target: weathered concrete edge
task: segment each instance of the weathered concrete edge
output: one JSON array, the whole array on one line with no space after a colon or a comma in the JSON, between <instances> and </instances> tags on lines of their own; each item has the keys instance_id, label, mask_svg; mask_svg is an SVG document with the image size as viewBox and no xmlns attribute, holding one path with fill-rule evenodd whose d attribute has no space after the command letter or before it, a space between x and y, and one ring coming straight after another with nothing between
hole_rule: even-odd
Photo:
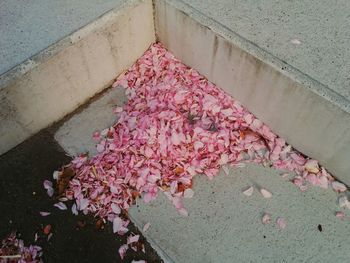
<instances>
[{"instance_id":1,"label":"weathered concrete edge","mask_svg":"<svg viewBox=\"0 0 350 263\"><path fill-rule=\"evenodd\" d=\"M178 1L168 0L155 0L156 6L156 32L158 39L173 53L186 64L198 70L209 79L245 105L249 110L266 123L278 134L285 139L300 151L313 158L318 159L334 176L350 185L350 162L350 153L348 149L350 144L350 114L346 111L318 94L290 75L270 61L266 62L263 51L256 55L250 51L255 51L241 45L244 41L235 36L227 36L222 33L223 29L218 30L215 23L202 17L190 8ZM307 76L299 75L307 81ZM288 67L284 63L277 65ZM241 44L236 44L237 40Z\"/></svg>"},{"instance_id":2,"label":"weathered concrete edge","mask_svg":"<svg viewBox=\"0 0 350 263\"><path fill-rule=\"evenodd\" d=\"M107 13L97 20L35 56L36 61L30 60L22 65L23 69L18 69L1 80L0 97L0 154L4 153L37 132L64 117L93 96L109 86L115 77L131 66L155 40L152 0L136 0Z\"/></svg>"},{"instance_id":3,"label":"weathered concrete edge","mask_svg":"<svg viewBox=\"0 0 350 263\"><path fill-rule=\"evenodd\" d=\"M128 215L130 219L141 232L151 246L157 253L160 258L165 262L163 263L176 263L171 258L161 247L147 232L143 231L142 230L143 226L141 221L138 218L134 217L129 213Z\"/></svg>"},{"instance_id":4,"label":"weathered concrete edge","mask_svg":"<svg viewBox=\"0 0 350 263\"><path fill-rule=\"evenodd\" d=\"M313 92L322 97L346 112L350 113L350 101L343 97L343 96L332 90L329 87L278 58L262 48L255 43L250 41L243 37L237 32L234 31L217 21L207 16L197 9L189 4L181 0L161 0L166 2L200 23L202 25L207 27L222 37L228 40L238 47L257 58L297 82L303 85L304 87L309 89ZM154 0L156 2L160 0Z\"/></svg>"},{"instance_id":5,"label":"weathered concrete edge","mask_svg":"<svg viewBox=\"0 0 350 263\"><path fill-rule=\"evenodd\" d=\"M14 67L0 75L0 90L10 84L11 82L25 74L34 68L60 52L68 47L73 45L89 34L98 30L102 27L109 23L119 16L124 12L125 8L130 8L134 7L145 0L130 0L123 3L117 8L108 11L103 14L88 24L78 29L74 32L65 37L58 41L41 51Z\"/></svg>"}]
</instances>

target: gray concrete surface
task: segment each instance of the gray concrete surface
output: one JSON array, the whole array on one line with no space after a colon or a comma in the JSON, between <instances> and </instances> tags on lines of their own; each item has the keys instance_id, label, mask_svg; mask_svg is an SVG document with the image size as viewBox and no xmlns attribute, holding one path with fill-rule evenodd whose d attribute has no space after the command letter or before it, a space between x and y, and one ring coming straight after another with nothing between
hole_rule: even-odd
<instances>
[{"instance_id":1,"label":"gray concrete surface","mask_svg":"<svg viewBox=\"0 0 350 263\"><path fill-rule=\"evenodd\" d=\"M334 216L335 211L339 210L337 203L337 195L332 191L314 187L305 192L301 192L285 178L280 177L281 171L254 165L248 165L247 167L231 170L229 175L221 174L212 181L203 176L196 177L194 183L195 194L193 198L185 200L185 205L189 212L189 218L178 215L174 207L163 194L158 195L157 200L148 205L139 200L136 206L132 207L129 214L132 220L140 230L145 224L150 221L151 226L144 234L150 244L166 262L320 262L347 262L350 255L349 245L350 241L350 218L342 221ZM111 90L65 122L58 130L55 137L59 144L71 155L91 149L95 144L91 137L93 131L107 127L115 120L114 115L109 112L114 104L120 105L124 102L122 90ZM274 196L270 199L264 199L256 189L251 197L246 197L241 193L243 189L250 185L257 187L263 187L271 191ZM275 221L279 217L284 217L288 222L286 229L282 231L277 229ZM260 220L264 212L271 213L273 222L269 225L263 225ZM343 210L349 217L350 210ZM323 228L321 233L318 228L319 224ZM103 107L103 102L108 105Z\"/></svg>"},{"instance_id":2,"label":"gray concrete surface","mask_svg":"<svg viewBox=\"0 0 350 263\"><path fill-rule=\"evenodd\" d=\"M253 43L243 38L229 28L225 26L178 0L155 0L155 21L157 37L172 53L184 63L194 68L240 102L265 123L277 134L285 139L297 149L307 155L316 159L338 178L350 186L350 150L350 105L349 101L324 85Z\"/></svg>"},{"instance_id":3,"label":"gray concrete surface","mask_svg":"<svg viewBox=\"0 0 350 263\"><path fill-rule=\"evenodd\" d=\"M29 1L25 0L1 0L0 6L0 75L51 45L94 20L108 11L114 8L121 6L126 0L44 0Z\"/></svg>"},{"instance_id":4,"label":"gray concrete surface","mask_svg":"<svg viewBox=\"0 0 350 263\"><path fill-rule=\"evenodd\" d=\"M176 0L172 2L184 2L199 12L211 18L274 56L287 63L314 79L320 82L350 101L350 47L349 43L350 35L350 2L345 0L328 1L324 0L286 1L284 0L227 0L213 1L191 0ZM300 40L301 45L295 45L291 43L292 38Z\"/></svg>"},{"instance_id":5,"label":"gray concrete surface","mask_svg":"<svg viewBox=\"0 0 350 263\"><path fill-rule=\"evenodd\" d=\"M157 244L170 259L175 262L218 262L222 263L237 262L319 262L348 262L350 255L349 247L350 241L350 219L342 221L335 217L333 212L337 210L335 193L314 187L302 193L292 184L280 177L278 171L254 165L249 165L245 168L231 170L229 176L222 173L211 181L202 175L195 178L194 185L195 194L193 198L185 200L185 206L188 210L190 215L186 218L179 215L163 193L152 203L147 205L140 201L129 212L134 223L140 228L146 223L150 222L150 228L144 234L149 241ZM273 194L272 199L264 199L256 189L250 198L242 194L242 190L249 185L257 185L269 189ZM287 221L287 227L283 230L278 229L275 222L278 217L284 217ZM271 213L272 223L268 225L264 225L260 222L264 212ZM319 224L322 228L322 233L318 228Z\"/></svg>"},{"instance_id":6,"label":"gray concrete surface","mask_svg":"<svg viewBox=\"0 0 350 263\"><path fill-rule=\"evenodd\" d=\"M115 78L135 62L155 40L152 0L130 0L122 6L114 9L66 37L0 76L0 154L7 151L40 130L47 127L73 111L92 97L111 85Z\"/></svg>"},{"instance_id":7,"label":"gray concrete surface","mask_svg":"<svg viewBox=\"0 0 350 263\"><path fill-rule=\"evenodd\" d=\"M68 153L72 156L76 156L81 153L87 153L92 156L97 153L95 145L92 139L93 132L100 131L113 125L116 121L115 115L112 111L115 107L123 105L126 101L125 90L122 88L114 88L108 90L95 99L80 112L76 113L73 117L66 121L55 134L54 137L66 151Z\"/></svg>"}]
</instances>

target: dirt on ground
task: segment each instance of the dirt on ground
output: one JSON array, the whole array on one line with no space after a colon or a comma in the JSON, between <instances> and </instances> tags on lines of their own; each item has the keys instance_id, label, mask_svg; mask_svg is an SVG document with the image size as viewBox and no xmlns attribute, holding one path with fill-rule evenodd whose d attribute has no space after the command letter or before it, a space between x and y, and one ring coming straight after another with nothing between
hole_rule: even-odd
<instances>
[{"instance_id":1,"label":"dirt on ground","mask_svg":"<svg viewBox=\"0 0 350 263\"><path fill-rule=\"evenodd\" d=\"M129 233L141 234L131 222L129 226L130 232L121 237L113 233L111 224L106 224L102 230L96 219L91 215L73 215L70 209L62 211L52 205L58 201L53 198L49 198L42 184L45 179L52 180L52 173L71 160L53 138L53 131L46 129L0 157L0 236L1 240L13 231L17 231L27 247L31 244L37 244L43 248L43 262L50 262L125 262L144 259L148 262L162 262L156 253L146 241L144 237L140 237L141 242L145 244L145 254L141 251L135 252L129 248L123 261L120 258L118 252L119 247L126 243L126 238ZM47 225L51 225L50 232L54 234L48 242L44 230ZM49 216L44 217L39 214L40 211L51 212ZM36 232L39 240L34 241Z\"/></svg>"}]
</instances>

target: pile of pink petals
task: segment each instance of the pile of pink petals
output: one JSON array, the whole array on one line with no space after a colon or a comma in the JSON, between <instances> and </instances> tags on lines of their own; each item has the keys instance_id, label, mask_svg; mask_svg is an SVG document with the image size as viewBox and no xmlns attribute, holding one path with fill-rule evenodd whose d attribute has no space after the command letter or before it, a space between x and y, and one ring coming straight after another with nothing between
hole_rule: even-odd
<instances>
[{"instance_id":1,"label":"pile of pink petals","mask_svg":"<svg viewBox=\"0 0 350 263\"><path fill-rule=\"evenodd\" d=\"M41 247L32 245L25 248L23 240L17 238L16 233L12 232L8 237L3 240L1 245L0 252L0 263L10 263L14 262L23 263L37 263L42 262L40 258L42 253Z\"/></svg>"},{"instance_id":2,"label":"pile of pink petals","mask_svg":"<svg viewBox=\"0 0 350 263\"><path fill-rule=\"evenodd\" d=\"M183 198L193 196L192 181L195 174L204 174L210 179L217 175L221 167L227 174L227 165L238 166L245 162L250 162L294 172L298 175L292 181L303 191L311 184L325 188L332 187L339 192L347 190L343 184L336 182L332 176L314 160L305 157L272 132L268 127L249 112L238 102L198 73L180 62L160 44L153 44L137 62L122 76L114 83L113 87L122 86L129 98L127 104L114 110L118 118L117 122L110 128L94 134L97 145L98 154L92 158L82 155L75 158L70 165L76 171L76 176L72 179L66 192L66 198L76 201L74 209L113 221L114 231L123 234L127 232L128 220L120 216L122 210L127 210L139 196L146 202L154 200L160 191L164 192L174 205L181 215L188 215L183 205Z\"/></svg>"}]
</instances>

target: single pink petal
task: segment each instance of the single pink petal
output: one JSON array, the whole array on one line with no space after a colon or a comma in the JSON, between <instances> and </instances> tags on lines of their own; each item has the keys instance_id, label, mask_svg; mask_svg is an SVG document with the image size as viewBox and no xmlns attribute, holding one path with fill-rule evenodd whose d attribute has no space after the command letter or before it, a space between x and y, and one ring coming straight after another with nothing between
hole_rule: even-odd
<instances>
[{"instance_id":1,"label":"single pink petal","mask_svg":"<svg viewBox=\"0 0 350 263\"><path fill-rule=\"evenodd\" d=\"M263 196L265 198L271 198L272 197L272 193L267 190L263 188L262 189L261 187L260 192Z\"/></svg>"},{"instance_id":2,"label":"single pink petal","mask_svg":"<svg viewBox=\"0 0 350 263\"><path fill-rule=\"evenodd\" d=\"M176 210L179 212L180 216L181 215L185 217L189 216L188 215L188 211L183 207L180 208Z\"/></svg>"},{"instance_id":3,"label":"single pink petal","mask_svg":"<svg viewBox=\"0 0 350 263\"><path fill-rule=\"evenodd\" d=\"M341 211L337 211L335 214L336 217L343 220L345 217L345 213Z\"/></svg>"},{"instance_id":4,"label":"single pink petal","mask_svg":"<svg viewBox=\"0 0 350 263\"><path fill-rule=\"evenodd\" d=\"M53 185L51 181L47 180L45 180L43 184L45 189L47 190L48 189L53 187Z\"/></svg>"},{"instance_id":5,"label":"single pink petal","mask_svg":"<svg viewBox=\"0 0 350 263\"><path fill-rule=\"evenodd\" d=\"M262 223L265 224L270 224L271 222L271 215L267 213L265 213L262 218Z\"/></svg>"},{"instance_id":6,"label":"single pink petal","mask_svg":"<svg viewBox=\"0 0 350 263\"><path fill-rule=\"evenodd\" d=\"M51 197L52 197L54 193L54 189L52 188L48 188L47 191L48 196Z\"/></svg>"},{"instance_id":7,"label":"single pink petal","mask_svg":"<svg viewBox=\"0 0 350 263\"><path fill-rule=\"evenodd\" d=\"M196 141L194 144L194 149L197 151L205 146L204 145L201 141Z\"/></svg>"},{"instance_id":8,"label":"single pink petal","mask_svg":"<svg viewBox=\"0 0 350 263\"><path fill-rule=\"evenodd\" d=\"M72 206L71 210L74 215L78 215L77 205L74 203Z\"/></svg>"},{"instance_id":9,"label":"single pink petal","mask_svg":"<svg viewBox=\"0 0 350 263\"><path fill-rule=\"evenodd\" d=\"M78 209L82 211L83 210L88 207L89 203L89 200L85 198L78 200L79 202L78 201L79 206L78 204Z\"/></svg>"},{"instance_id":10,"label":"single pink petal","mask_svg":"<svg viewBox=\"0 0 350 263\"><path fill-rule=\"evenodd\" d=\"M128 235L127 242L128 245L132 243L137 242L139 241L139 237L141 236L138 235L130 235L129 237Z\"/></svg>"},{"instance_id":11,"label":"single pink petal","mask_svg":"<svg viewBox=\"0 0 350 263\"><path fill-rule=\"evenodd\" d=\"M143 227L143 232L145 232L149 229L150 225L149 221L148 223L146 223Z\"/></svg>"},{"instance_id":12,"label":"single pink petal","mask_svg":"<svg viewBox=\"0 0 350 263\"><path fill-rule=\"evenodd\" d=\"M321 188L326 189L328 188L329 181L328 181L327 177L322 175L322 177L321 175L318 179L318 181L317 186L318 184Z\"/></svg>"},{"instance_id":13,"label":"single pink petal","mask_svg":"<svg viewBox=\"0 0 350 263\"><path fill-rule=\"evenodd\" d=\"M93 133L93 136L92 136L95 141L99 141L101 138L100 132L98 131L97 131Z\"/></svg>"},{"instance_id":14,"label":"single pink petal","mask_svg":"<svg viewBox=\"0 0 350 263\"><path fill-rule=\"evenodd\" d=\"M286 219L282 218L277 218L276 223L278 228L281 230L285 229L287 225L287 223Z\"/></svg>"},{"instance_id":15,"label":"single pink petal","mask_svg":"<svg viewBox=\"0 0 350 263\"><path fill-rule=\"evenodd\" d=\"M249 197L250 196L253 194L254 188L251 186L250 186L247 188L242 192L244 195Z\"/></svg>"},{"instance_id":16,"label":"single pink petal","mask_svg":"<svg viewBox=\"0 0 350 263\"><path fill-rule=\"evenodd\" d=\"M123 112L123 108L121 107L117 107L113 109L114 114L115 113L119 113Z\"/></svg>"},{"instance_id":17,"label":"single pink petal","mask_svg":"<svg viewBox=\"0 0 350 263\"><path fill-rule=\"evenodd\" d=\"M63 202L59 202L53 205L61 210L67 210L67 208L66 204L62 203Z\"/></svg>"},{"instance_id":18,"label":"single pink petal","mask_svg":"<svg viewBox=\"0 0 350 263\"><path fill-rule=\"evenodd\" d=\"M113 203L112 202L111 207L112 211L116 214L119 215L121 213L121 209L120 208L117 204Z\"/></svg>"},{"instance_id":19,"label":"single pink petal","mask_svg":"<svg viewBox=\"0 0 350 263\"><path fill-rule=\"evenodd\" d=\"M119 231L123 226L123 222L121 218L117 216L117 217L114 218L113 223L113 232L115 233Z\"/></svg>"},{"instance_id":20,"label":"single pink petal","mask_svg":"<svg viewBox=\"0 0 350 263\"><path fill-rule=\"evenodd\" d=\"M54 171L53 174L53 179L58 180L60 173L59 171Z\"/></svg>"},{"instance_id":21,"label":"single pink petal","mask_svg":"<svg viewBox=\"0 0 350 263\"><path fill-rule=\"evenodd\" d=\"M118 252L120 256L121 260L123 260L125 256L126 252L128 249L129 248L127 244L125 244L121 246L120 247L118 250Z\"/></svg>"},{"instance_id":22,"label":"single pink petal","mask_svg":"<svg viewBox=\"0 0 350 263\"><path fill-rule=\"evenodd\" d=\"M313 160L311 159L307 161L305 165L305 170L311 173L317 174L319 172L319 168L318 163L316 160Z\"/></svg>"},{"instance_id":23,"label":"single pink petal","mask_svg":"<svg viewBox=\"0 0 350 263\"><path fill-rule=\"evenodd\" d=\"M40 211L40 213L39 211L40 215L44 217L50 215L51 213L50 212Z\"/></svg>"},{"instance_id":24,"label":"single pink petal","mask_svg":"<svg viewBox=\"0 0 350 263\"><path fill-rule=\"evenodd\" d=\"M289 173L284 173L280 175L282 178L288 178L289 177Z\"/></svg>"},{"instance_id":25,"label":"single pink petal","mask_svg":"<svg viewBox=\"0 0 350 263\"><path fill-rule=\"evenodd\" d=\"M337 181L333 181L331 185L332 185L333 190L337 192L345 192L347 189L347 187L343 184Z\"/></svg>"},{"instance_id":26,"label":"single pink petal","mask_svg":"<svg viewBox=\"0 0 350 263\"><path fill-rule=\"evenodd\" d=\"M292 38L291 43L295 45L300 45L301 43L301 41L297 39L293 39Z\"/></svg>"},{"instance_id":27,"label":"single pink petal","mask_svg":"<svg viewBox=\"0 0 350 263\"><path fill-rule=\"evenodd\" d=\"M350 210L350 203L347 197L348 196L340 196L338 199L338 204L340 208L345 207L349 208Z\"/></svg>"},{"instance_id":28,"label":"single pink petal","mask_svg":"<svg viewBox=\"0 0 350 263\"><path fill-rule=\"evenodd\" d=\"M49 233L47 237L47 241L48 241L52 238L53 234L52 232L50 233Z\"/></svg>"},{"instance_id":29,"label":"single pink petal","mask_svg":"<svg viewBox=\"0 0 350 263\"><path fill-rule=\"evenodd\" d=\"M224 165L221 167L226 175L230 174L229 173L229 169L227 165Z\"/></svg>"}]
</instances>

